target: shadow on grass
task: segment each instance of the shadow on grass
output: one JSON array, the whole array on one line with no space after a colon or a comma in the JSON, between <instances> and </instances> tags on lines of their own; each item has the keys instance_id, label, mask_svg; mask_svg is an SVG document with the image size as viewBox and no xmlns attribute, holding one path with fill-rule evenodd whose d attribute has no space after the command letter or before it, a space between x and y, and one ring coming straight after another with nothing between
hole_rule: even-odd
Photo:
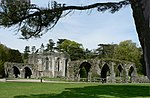
<instances>
[{"instance_id":1,"label":"shadow on grass","mask_svg":"<svg viewBox=\"0 0 150 98\"><path fill-rule=\"evenodd\" d=\"M100 85L98 86L90 86L82 88L66 88L62 93L58 94L42 94L32 95L28 96L24 95L15 96L14 98L107 98L116 97L123 98L140 97L150 97L150 93L149 89L150 90L148 86L141 86L125 85Z\"/></svg>"}]
</instances>

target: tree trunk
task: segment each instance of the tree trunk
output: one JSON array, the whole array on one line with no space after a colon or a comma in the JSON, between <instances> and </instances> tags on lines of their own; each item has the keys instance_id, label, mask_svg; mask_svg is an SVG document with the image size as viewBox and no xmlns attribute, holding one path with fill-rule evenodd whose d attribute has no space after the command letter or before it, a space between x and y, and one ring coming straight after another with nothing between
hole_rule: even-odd
<instances>
[{"instance_id":1,"label":"tree trunk","mask_svg":"<svg viewBox=\"0 0 150 98\"><path fill-rule=\"evenodd\" d=\"M150 28L149 26L150 8L149 4L150 6L150 0L142 0L142 2L139 1L141 0L130 0L132 9L133 11L133 15L136 27L137 32L141 46L143 50L144 58L146 66L146 70L147 76L150 80Z\"/></svg>"}]
</instances>

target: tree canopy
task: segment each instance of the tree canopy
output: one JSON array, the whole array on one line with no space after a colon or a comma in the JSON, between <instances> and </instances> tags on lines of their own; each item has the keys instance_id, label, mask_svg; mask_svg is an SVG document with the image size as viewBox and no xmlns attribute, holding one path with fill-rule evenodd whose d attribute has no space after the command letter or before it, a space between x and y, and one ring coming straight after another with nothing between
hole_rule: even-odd
<instances>
[{"instance_id":1,"label":"tree canopy","mask_svg":"<svg viewBox=\"0 0 150 98\"><path fill-rule=\"evenodd\" d=\"M134 43L130 40L128 40L120 42L118 46L115 47L114 54L114 58L118 59L123 60L134 62L135 62L139 61L141 56L141 52L139 50L136 45L136 43Z\"/></svg>"},{"instance_id":2,"label":"tree canopy","mask_svg":"<svg viewBox=\"0 0 150 98\"><path fill-rule=\"evenodd\" d=\"M80 44L74 41L68 40L67 39L65 40L59 44L58 43L58 47L57 45L58 49L64 52L67 52L70 56L71 60L76 60L83 59L84 58L83 54L84 56L84 49L82 45L83 44Z\"/></svg>"},{"instance_id":3,"label":"tree canopy","mask_svg":"<svg viewBox=\"0 0 150 98\"><path fill-rule=\"evenodd\" d=\"M4 63L6 62L10 62L23 63L23 60L21 54L18 50L11 49L6 47L5 45L1 44L0 45L0 75L4 76Z\"/></svg>"}]
</instances>

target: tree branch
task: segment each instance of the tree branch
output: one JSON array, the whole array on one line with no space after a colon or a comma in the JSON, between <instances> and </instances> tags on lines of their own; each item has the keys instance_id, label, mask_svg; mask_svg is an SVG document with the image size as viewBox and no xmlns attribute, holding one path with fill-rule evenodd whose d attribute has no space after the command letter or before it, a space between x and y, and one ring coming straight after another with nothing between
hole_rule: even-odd
<instances>
[{"instance_id":1,"label":"tree branch","mask_svg":"<svg viewBox=\"0 0 150 98\"><path fill-rule=\"evenodd\" d=\"M42 35L43 34L42 31L46 29L46 31L53 28L57 23L58 21L61 17L64 11L78 10L86 10L94 8L98 8L96 9L100 12L103 12L107 10L110 10L111 13L113 13L117 11L121 8L129 4L130 4L128 0L123 0L125 1L116 2L98 3L93 4L85 6L67 6L60 4L58 4L55 0L54 3L50 8L40 8L34 5L31 5L31 3L28 7L20 8L24 6L20 6L19 4L19 7L17 6L18 9L13 12L9 10L15 6L10 5L6 5L4 4L0 6L3 8L3 11L0 11L0 17L1 17L0 21L0 25L3 26L10 27L10 26L19 24L21 33L22 31L22 36L26 39L28 39L34 37L38 37ZM13 14L16 13L16 15ZM69 13L65 14L66 15ZM13 15L15 16L12 16Z\"/></svg>"}]
</instances>

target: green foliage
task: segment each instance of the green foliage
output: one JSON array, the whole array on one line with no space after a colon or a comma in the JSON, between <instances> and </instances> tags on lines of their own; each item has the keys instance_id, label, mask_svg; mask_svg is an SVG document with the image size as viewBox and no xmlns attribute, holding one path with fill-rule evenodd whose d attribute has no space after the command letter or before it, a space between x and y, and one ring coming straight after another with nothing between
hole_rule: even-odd
<instances>
[{"instance_id":1,"label":"green foliage","mask_svg":"<svg viewBox=\"0 0 150 98\"><path fill-rule=\"evenodd\" d=\"M0 44L0 75L4 76L4 65L5 61L9 60L8 59L8 48L2 44Z\"/></svg>"},{"instance_id":2,"label":"green foliage","mask_svg":"<svg viewBox=\"0 0 150 98\"><path fill-rule=\"evenodd\" d=\"M86 67L82 67L80 70L79 75L80 73L80 78L87 78L87 72L85 68Z\"/></svg>"},{"instance_id":3,"label":"green foliage","mask_svg":"<svg viewBox=\"0 0 150 98\"><path fill-rule=\"evenodd\" d=\"M95 50L89 50L87 47L84 51L84 58L87 59L93 59L97 58L98 55Z\"/></svg>"},{"instance_id":4,"label":"green foliage","mask_svg":"<svg viewBox=\"0 0 150 98\"><path fill-rule=\"evenodd\" d=\"M136 43L134 43L130 40L126 40L126 41L119 42L121 43L115 48L114 57L114 58L122 60L131 61L131 62L135 62L139 61L139 60L141 56L141 54L139 50L136 46Z\"/></svg>"},{"instance_id":5,"label":"green foliage","mask_svg":"<svg viewBox=\"0 0 150 98\"><path fill-rule=\"evenodd\" d=\"M74 41L68 40L67 39L63 41L63 43L62 41L60 45L59 43L57 47L60 48L58 49L64 52L67 52L70 56L71 60L78 60L84 58L83 56L84 54L84 50L82 44L80 44Z\"/></svg>"},{"instance_id":6,"label":"green foliage","mask_svg":"<svg viewBox=\"0 0 150 98\"><path fill-rule=\"evenodd\" d=\"M21 54L18 50L9 49L8 56L8 60L6 61L10 62L23 63L23 60Z\"/></svg>"},{"instance_id":7,"label":"green foliage","mask_svg":"<svg viewBox=\"0 0 150 98\"><path fill-rule=\"evenodd\" d=\"M4 63L7 62L13 62L22 63L23 61L21 54L18 50L16 50L10 49L5 46L2 44L0 44L0 76L1 74L3 78L4 74Z\"/></svg>"},{"instance_id":8,"label":"green foliage","mask_svg":"<svg viewBox=\"0 0 150 98\"><path fill-rule=\"evenodd\" d=\"M100 44L97 46L99 46L96 50L98 54L99 58L113 58L114 50L117 45L115 44Z\"/></svg>"},{"instance_id":9,"label":"green foliage","mask_svg":"<svg viewBox=\"0 0 150 98\"><path fill-rule=\"evenodd\" d=\"M2 44L0 44L0 60L5 61L7 60L8 48Z\"/></svg>"},{"instance_id":10,"label":"green foliage","mask_svg":"<svg viewBox=\"0 0 150 98\"><path fill-rule=\"evenodd\" d=\"M25 46L25 47L23 55L23 61L26 62L27 62L30 51L30 47L29 46Z\"/></svg>"},{"instance_id":11,"label":"green foliage","mask_svg":"<svg viewBox=\"0 0 150 98\"><path fill-rule=\"evenodd\" d=\"M0 60L0 75L5 76L4 75L4 67L3 64L4 66L4 61ZM0 76L0 77L1 77L2 76Z\"/></svg>"},{"instance_id":12,"label":"green foliage","mask_svg":"<svg viewBox=\"0 0 150 98\"><path fill-rule=\"evenodd\" d=\"M68 39L58 39L57 44L57 46L55 48L57 51L62 52L61 46L60 45L66 40Z\"/></svg>"},{"instance_id":13,"label":"green foliage","mask_svg":"<svg viewBox=\"0 0 150 98\"><path fill-rule=\"evenodd\" d=\"M51 39L49 39L49 44L48 42L46 51L52 51L50 52L54 51L54 48L55 44L53 40Z\"/></svg>"},{"instance_id":14,"label":"green foliage","mask_svg":"<svg viewBox=\"0 0 150 98\"><path fill-rule=\"evenodd\" d=\"M128 61L133 62L135 63L138 70L138 73L141 73L141 69L142 65L140 61L141 59L141 55L142 55L140 50L137 48L136 43L134 43L130 40L128 40L124 41L120 42L120 43L115 49L114 53L114 57L115 59L124 60Z\"/></svg>"}]
</instances>

